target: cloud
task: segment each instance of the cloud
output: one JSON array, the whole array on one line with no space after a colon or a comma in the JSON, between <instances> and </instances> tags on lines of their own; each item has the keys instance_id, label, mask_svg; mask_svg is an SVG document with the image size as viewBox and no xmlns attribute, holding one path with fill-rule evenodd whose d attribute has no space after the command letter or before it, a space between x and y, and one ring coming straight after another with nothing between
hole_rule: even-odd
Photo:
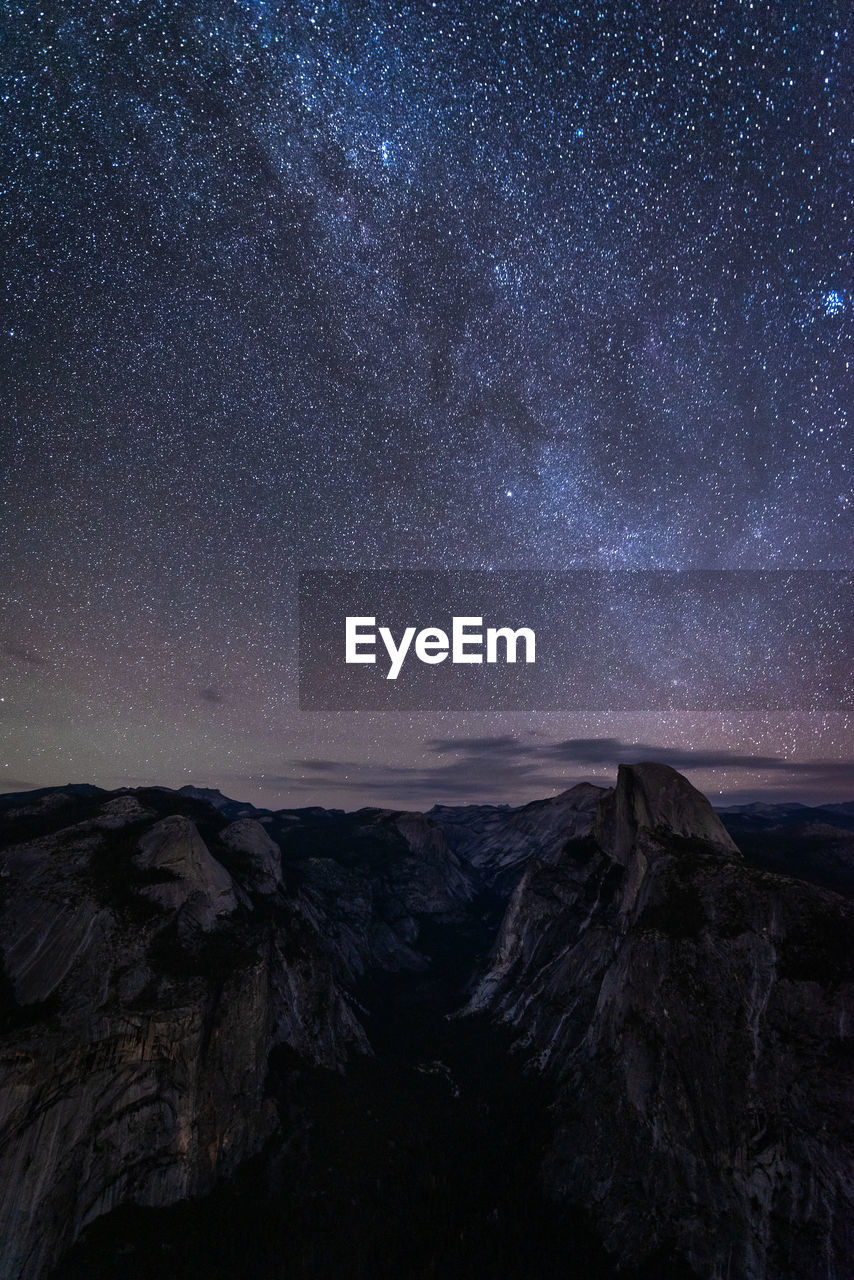
<instances>
[{"instance_id":1,"label":"cloud","mask_svg":"<svg viewBox=\"0 0 854 1280\"><path fill-rule=\"evenodd\" d=\"M797 762L775 755L746 755L721 748L693 750L611 738L580 738L545 741L541 738L500 735L493 737L432 738L424 744L436 761L421 767L320 758L293 760L293 773L241 779L268 790L286 793L317 792L320 786L332 792L358 794L365 803L383 799L412 803L463 800L516 802L520 795L549 795L591 775L596 782L610 784L619 764L655 761L688 773L712 772L752 774L737 792L751 798L771 794L795 798L795 790L804 795L844 798L854 795L854 761L819 759Z\"/></svg>"},{"instance_id":2,"label":"cloud","mask_svg":"<svg viewBox=\"0 0 854 1280\"><path fill-rule=\"evenodd\" d=\"M510 779L474 778L469 774L461 775L458 769L422 771L415 768L369 766L343 761L329 761L322 772L317 770L309 777L298 774L242 776L238 781L270 791L297 795L301 792L310 792L315 795L322 784L332 793L355 793L365 805L384 798L411 802L424 799L429 804L455 798L469 799L474 795L506 801ZM564 780L555 780L548 789L567 785Z\"/></svg>"},{"instance_id":3,"label":"cloud","mask_svg":"<svg viewBox=\"0 0 854 1280\"><path fill-rule=\"evenodd\" d=\"M218 704L223 702L223 696L216 688L211 686L198 689L198 695L202 700L211 704Z\"/></svg>"},{"instance_id":4,"label":"cloud","mask_svg":"<svg viewBox=\"0 0 854 1280\"><path fill-rule=\"evenodd\" d=\"M548 743L535 743L505 735L495 739L465 737L427 740L427 749L435 754L461 753L471 758L482 759L486 757L503 760L510 758L569 763L584 766L615 766L622 763L637 763L641 761L655 761L679 769L738 768L759 771L793 767L783 757L740 755L724 749L700 750L664 747L648 743L624 742L615 738L577 738Z\"/></svg>"},{"instance_id":5,"label":"cloud","mask_svg":"<svg viewBox=\"0 0 854 1280\"><path fill-rule=\"evenodd\" d=\"M13 640L8 640L3 642L2 650L4 655L32 667L43 669L48 668L50 664L43 656L34 649L26 645Z\"/></svg>"}]
</instances>

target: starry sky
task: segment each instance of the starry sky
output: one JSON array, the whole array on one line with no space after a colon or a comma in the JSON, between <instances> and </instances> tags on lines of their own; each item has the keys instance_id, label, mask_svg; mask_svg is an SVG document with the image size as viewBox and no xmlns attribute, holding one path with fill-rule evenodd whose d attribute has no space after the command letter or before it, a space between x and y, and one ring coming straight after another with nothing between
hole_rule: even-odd
<instances>
[{"instance_id":1,"label":"starry sky","mask_svg":"<svg viewBox=\"0 0 854 1280\"><path fill-rule=\"evenodd\" d=\"M654 757L683 769L715 798L854 799L854 735L849 707L820 694L807 709L649 713L304 713L297 708L296 586L299 569L854 569L852 59L849 6L832 3L436 3L69 2L8 8L2 98L3 395L0 532L0 789L89 780L105 786L197 783L270 806L524 799L612 775L618 761Z\"/></svg>"}]
</instances>

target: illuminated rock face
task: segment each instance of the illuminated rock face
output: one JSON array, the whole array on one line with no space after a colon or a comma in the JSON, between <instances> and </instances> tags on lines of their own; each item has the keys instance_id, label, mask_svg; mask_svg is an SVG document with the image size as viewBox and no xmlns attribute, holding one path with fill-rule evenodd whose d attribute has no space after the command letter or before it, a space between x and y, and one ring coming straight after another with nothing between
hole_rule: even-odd
<instances>
[{"instance_id":1,"label":"illuminated rock face","mask_svg":"<svg viewBox=\"0 0 854 1280\"><path fill-rule=\"evenodd\" d=\"M189 818L177 815L158 822L140 837L135 865L145 870L160 874L160 880L141 889L141 893L165 908L177 911L185 911L200 928L207 931L213 928L218 918L233 913L238 905L232 880L228 872L209 852L197 829Z\"/></svg>"},{"instance_id":2,"label":"illuminated rock face","mask_svg":"<svg viewBox=\"0 0 854 1280\"><path fill-rule=\"evenodd\" d=\"M261 824L250 818L233 821L222 833L223 842L236 853L244 855L243 880L249 889L262 894L275 894L282 882L281 851Z\"/></svg>"},{"instance_id":3,"label":"illuminated rock face","mask_svg":"<svg viewBox=\"0 0 854 1280\"><path fill-rule=\"evenodd\" d=\"M617 786L598 808L594 834L601 847L618 861L627 861L636 851L638 841L663 833L702 841L712 847L737 855L738 849L707 799L673 769L655 762L619 767Z\"/></svg>"},{"instance_id":4,"label":"illuminated rock face","mask_svg":"<svg viewBox=\"0 0 854 1280\"><path fill-rule=\"evenodd\" d=\"M288 1107L276 1110L269 1095L270 1053L285 1045L304 1063L344 1073L354 1054L369 1062L387 991L429 993L441 963L451 975L452 1004L435 1007L437 1026L483 1026L487 1044L498 1043L494 1023L504 1023L552 1096L547 1128L533 1163L556 1202L583 1206L608 1249L626 1267L672 1256L710 1280L840 1279L854 1273L854 1135L851 1127L854 903L844 894L758 868L743 858L708 802L672 769L644 763L621 768L613 791L584 785L527 806L438 807L426 815L371 808L350 814L317 809L252 815L224 798L159 791L105 793L82 787L0 805L0 941L0 1274L12 1280L39 1280L93 1220L124 1202L158 1207L207 1192L278 1132L287 1148ZM452 1080L453 1070L435 1054L413 1068Z\"/></svg>"},{"instance_id":5,"label":"illuminated rock face","mask_svg":"<svg viewBox=\"0 0 854 1280\"><path fill-rule=\"evenodd\" d=\"M569 841L558 864L530 863L511 900L489 968L471 1002L515 1027L532 1061L556 1085L555 1132L544 1166L551 1194L590 1209L608 1246L625 1263L671 1249L705 1277L823 1277L849 1274L854 1256L854 1134L850 1125L854 1036L854 907L850 901L813 885L747 867L709 805L682 777L660 766L622 767L615 792L600 803L592 840Z\"/></svg>"}]
</instances>

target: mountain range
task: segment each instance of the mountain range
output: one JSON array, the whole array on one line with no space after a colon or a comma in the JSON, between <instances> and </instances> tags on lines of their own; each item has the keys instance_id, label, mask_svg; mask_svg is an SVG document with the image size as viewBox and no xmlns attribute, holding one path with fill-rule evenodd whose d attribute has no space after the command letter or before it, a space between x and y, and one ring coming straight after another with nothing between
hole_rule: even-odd
<instances>
[{"instance_id":1,"label":"mountain range","mask_svg":"<svg viewBox=\"0 0 854 1280\"><path fill-rule=\"evenodd\" d=\"M854 1272L854 806L748 805L718 811L674 769L645 762L621 767L613 788L581 784L549 799L517 806L437 806L428 812L257 809L207 789L58 787L0 797L0 1275L9 1280L133 1277L582 1277L592 1280L847 1280Z\"/></svg>"}]
</instances>

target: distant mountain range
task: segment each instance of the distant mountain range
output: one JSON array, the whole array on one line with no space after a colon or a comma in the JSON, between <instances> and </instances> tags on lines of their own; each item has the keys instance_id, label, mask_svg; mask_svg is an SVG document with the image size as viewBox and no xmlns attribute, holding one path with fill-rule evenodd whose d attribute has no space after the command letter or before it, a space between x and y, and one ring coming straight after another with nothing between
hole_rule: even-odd
<instances>
[{"instance_id":1,"label":"distant mountain range","mask_svg":"<svg viewBox=\"0 0 854 1280\"><path fill-rule=\"evenodd\" d=\"M426 814L388 810L258 809L207 789L58 787L0 797L0 1274L7 1279L134 1277L514 1277L584 1276L586 1280L806 1280L854 1275L854 1129L849 1121L854 1069L854 805L751 804L716 810L682 776L661 764L623 766L612 789L583 784L527 806L437 806Z\"/></svg>"}]
</instances>

